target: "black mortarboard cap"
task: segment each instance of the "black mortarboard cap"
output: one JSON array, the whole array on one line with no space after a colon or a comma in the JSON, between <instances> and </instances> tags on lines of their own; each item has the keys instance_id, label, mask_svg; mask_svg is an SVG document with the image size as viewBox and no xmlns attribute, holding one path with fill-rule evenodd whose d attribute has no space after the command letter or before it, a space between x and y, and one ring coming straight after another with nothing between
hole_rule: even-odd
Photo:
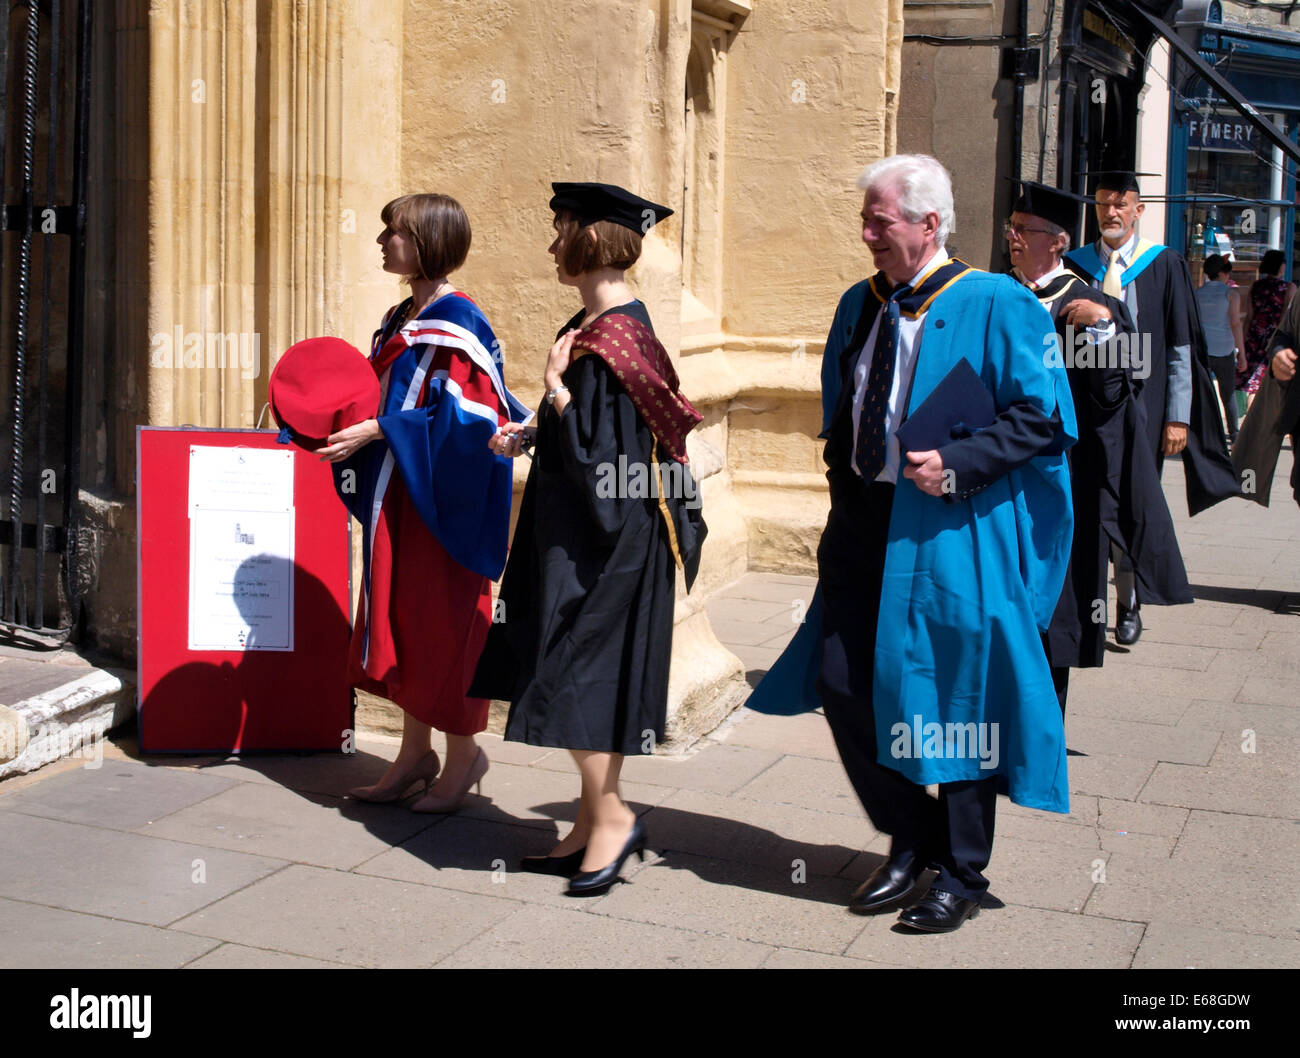
<instances>
[{"instance_id":1,"label":"black mortarboard cap","mask_svg":"<svg viewBox=\"0 0 1300 1058\"><path fill-rule=\"evenodd\" d=\"M1034 215L1056 225L1072 233L1077 227L1081 204L1093 200L1062 189L1031 181L1020 181L1020 192L1011 211Z\"/></svg>"},{"instance_id":2,"label":"black mortarboard cap","mask_svg":"<svg viewBox=\"0 0 1300 1058\"><path fill-rule=\"evenodd\" d=\"M1154 173L1140 173L1129 170L1099 170L1090 174L1094 181L1094 190L1102 189L1124 193L1132 191L1140 193L1141 189L1137 177L1142 176L1152 177L1161 175Z\"/></svg>"},{"instance_id":3,"label":"black mortarboard cap","mask_svg":"<svg viewBox=\"0 0 1300 1058\"><path fill-rule=\"evenodd\" d=\"M563 210L573 214L584 225L603 220L609 221L644 235L654 225L673 214L673 210L649 201L615 185L589 182L554 182L552 186L554 193L549 206L555 213Z\"/></svg>"}]
</instances>

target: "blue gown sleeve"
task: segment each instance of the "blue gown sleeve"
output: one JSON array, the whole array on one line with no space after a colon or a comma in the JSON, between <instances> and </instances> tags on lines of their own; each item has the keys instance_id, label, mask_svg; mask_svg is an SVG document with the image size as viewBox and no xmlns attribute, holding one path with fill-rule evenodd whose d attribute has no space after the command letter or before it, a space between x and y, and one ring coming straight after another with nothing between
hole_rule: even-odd
<instances>
[{"instance_id":1,"label":"blue gown sleeve","mask_svg":"<svg viewBox=\"0 0 1300 1058\"><path fill-rule=\"evenodd\" d=\"M511 497L512 461L489 450L488 442L498 429L497 402L489 381L458 354L453 356L452 378L430 378L425 406L379 416L378 422L404 484L421 519L454 560L469 569L495 580L501 575L506 558Z\"/></svg>"}]
</instances>

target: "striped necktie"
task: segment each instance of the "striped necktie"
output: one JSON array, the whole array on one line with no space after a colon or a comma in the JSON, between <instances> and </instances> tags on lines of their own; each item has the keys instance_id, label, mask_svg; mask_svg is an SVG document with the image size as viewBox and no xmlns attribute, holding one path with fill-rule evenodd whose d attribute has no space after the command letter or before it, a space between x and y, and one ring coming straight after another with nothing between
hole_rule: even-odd
<instances>
[{"instance_id":1,"label":"striped necktie","mask_svg":"<svg viewBox=\"0 0 1300 1058\"><path fill-rule=\"evenodd\" d=\"M900 299L913 290L909 285L901 285L890 293L879 318L879 325L860 414L854 461L866 482L873 482L883 470L886 462L886 418L899 346Z\"/></svg>"},{"instance_id":2,"label":"striped necktie","mask_svg":"<svg viewBox=\"0 0 1300 1058\"><path fill-rule=\"evenodd\" d=\"M1112 249L1108 268L1103 281L1102 290L1104 294L1118 298L1122 297L1121 275L1122 271L1118 249Z\"/></svg>"}]
</instances>

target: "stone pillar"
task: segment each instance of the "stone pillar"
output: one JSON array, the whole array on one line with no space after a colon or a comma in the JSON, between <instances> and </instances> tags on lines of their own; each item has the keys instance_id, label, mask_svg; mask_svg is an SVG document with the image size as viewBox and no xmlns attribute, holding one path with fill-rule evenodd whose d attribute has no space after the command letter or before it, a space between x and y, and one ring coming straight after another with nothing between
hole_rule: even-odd
<instances>
[{"instance_id":1,"label":"stone pillar","mask_svg":"<svg viewBox=\"0 0 1300 1058\"><path fill-rule=\"evenodd\" d=\"M395 172L398 158L399 104L395 72L402 13L399 0L380 0L360 6L339 0L286 3L251 0L171 0L151 5L148 23L150 53L149 358L148 419L153 424L248 428L258 423L271 367L286 347L307 337L330 333L367 348L374 292L353 287L380 270L371 240L377 233L384 170Z\"/></svg>"},{"instance_id":2,"label":"stone pillar","mask_svg":"<svg viewBox=\"0 0 1300 1058\"><path fill-rule=\"evenodd\" d=\"M296 0L124 0L97 19L92 158L86 424L79 577L93 640L103 649L128 658L135 652L135 424L245 428L259 424L271 368L284 348L306 337L333 333L367 350L370 334L394 293L375 246L381 205L395 194L400 155L402 0Z\"/></svg>"}]
</instances>

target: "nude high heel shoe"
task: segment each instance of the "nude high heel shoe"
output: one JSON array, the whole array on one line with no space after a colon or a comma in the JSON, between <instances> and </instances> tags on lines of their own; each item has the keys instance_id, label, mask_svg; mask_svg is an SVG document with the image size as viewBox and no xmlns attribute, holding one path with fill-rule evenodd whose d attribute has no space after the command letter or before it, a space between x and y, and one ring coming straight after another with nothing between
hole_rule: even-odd
<instances>
[{"instance_id":1,"label":"nude high heel shoe","mask_svg":"<svg viewBox=\"0 0 1300 1058\"><path fill-rule=\"evenodd\" d=\"M411 806L411 810L418 813L437 814L453 813L461 808L472 785L481 795L481 780L488 770L489 762L483 749L479 747L477 756L472 764L460 789L452 797L438 797L427 795Z\"/></svg>"},{"instance_id":2,"label":"nude high heel shoe","mask_svg":"<svg viewBox=\"0 0 1300 1058\"><path fill-rule=\"evenodd\" d=\"M356 800L379 804L391 803L404 799L413 783L423 783L426 794L439 773L441 763L437 753L431 749L410 770L395 783L383 788L378 785L349 789L349 796Z\"/></svg>"}]
</instances>

